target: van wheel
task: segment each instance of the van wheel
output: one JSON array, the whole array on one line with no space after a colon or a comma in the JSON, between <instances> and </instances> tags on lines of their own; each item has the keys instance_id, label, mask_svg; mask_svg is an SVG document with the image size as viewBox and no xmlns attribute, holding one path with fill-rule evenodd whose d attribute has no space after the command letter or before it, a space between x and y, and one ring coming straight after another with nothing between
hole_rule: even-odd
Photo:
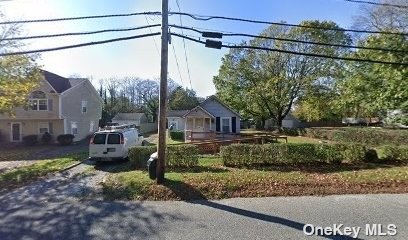
<instances>
[{"instance_id":1,"label":"van wheel","mask_svg":"<svg viewBox=\"0 0 408 240\"><path fill-rule=\"evenodd\" d=\"M124 162L128 162L129 161L129 157L126 157L121 160Z\"/></svg>"}]
</instances>

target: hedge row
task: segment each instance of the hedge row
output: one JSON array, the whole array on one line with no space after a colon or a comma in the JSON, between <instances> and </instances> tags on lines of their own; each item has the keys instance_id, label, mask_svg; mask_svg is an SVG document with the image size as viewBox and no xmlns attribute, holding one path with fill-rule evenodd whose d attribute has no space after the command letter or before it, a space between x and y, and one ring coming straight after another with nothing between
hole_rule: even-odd
<instances>
[{"instance_id":1,"label":"hedge row","mask_svg":"<svg viewBox=\"0 0 408 240\"><path fill-rule=\"evenodd\" d=\"M408 162L408 146L386 146L384 147L384 151L385 159L388 160L394 160Z\"/></svg>"},{"instance_id":2,"label":"hedge row","mask_svg":"<svg viewBox=\"0 0 408 240\"><path fill-rule=\"evenodd\" d=\"M166 154L166 166L173 167L193 167L198 165L198 150L197 146L193 145L177 145L173 146L168 146ZM129 149L129 158L131 165L135 168L142 169L146 168L147 161L150 157L150 155L157 151L157 146L138 146Z\"/></svg>"},{"instance_id":3,"label":"hedge row","mask_svg":"<svg viewBox=\"0 0 408 240\"><path fill-rule=\"evenodd\" d=\"M170 131L170 138L173 140L179 140L184 141L184 132L182 131Z\"/></svg>"},{"instance_id":4,"label":"hedge row","mask_svg":"<svg viewBox=\"0 0 408 240\"><path fill-rule=\"evenodd\" d=\"M52 142L53 138L51 134L46 132L42 135L29 135L25 136L22 138L23 142L23 144L27 146L31 146L36 145L41 139L41 142L45 144L49 144ZM71 134L61 134L63 135L58 135L56 140L57 140L59 144L65 146L65 145L69 145L73 143L73 140L75 136Z\"/></svg>"},{"instance_id":5,"label":"hedge row","mask_svg":"<svg viewBox=\"0 0 408 240\"><path fill-rule=\"evenodd\" d=\"M334 129L322 128L309 128L303 129L298 134L309 137L323 139L340 142L358 143L362 144L371 145L377 145L390 144L397 145L408 142L408 131L400 130L385 130L381 129L361 128L338 128Z\"/></svg>"},{"instance_id":6,"label":"hedge row","mask_svg":"<svg viewBox=\"0 0 408 240\"><path fill-rule=\"evenodd\" d=\"M366 149L363 145L355 144L351 145L345 144L335 144L331 145L327 144L299 144L291 143L289 144L268 144L262 145L240 144L225 146L221 147L221 154L225 166L238 167L246 166L267 165L305 164L328 163L340 163L344 161L352 163L359 163L365 161Z\"/></svg>"}]
</instances>

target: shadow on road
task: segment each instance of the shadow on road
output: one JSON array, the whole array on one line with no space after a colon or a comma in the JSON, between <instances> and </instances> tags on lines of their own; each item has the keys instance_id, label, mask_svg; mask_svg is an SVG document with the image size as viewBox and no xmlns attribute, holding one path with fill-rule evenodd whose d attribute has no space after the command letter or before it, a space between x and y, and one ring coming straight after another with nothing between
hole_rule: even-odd
<instances>
[{"instance_id":1,"label":"shadow on road","mask_svg":"<svg viewBox=\"0 0 408 240\"><path fill-rule=\"evenodd\" d=\"M195 201L194 203L220 210L251 218L272 223L281 225L298 230L303 232L303 228L306 224L288 219L282 218L283 217L273 216L269 215L248 210L243 209L214 202L205 200L201 201ZM349 236L337 236L319 235L328 239L340 239L359 239L357 238L353 238Z\"/></svg>"},{"instance_id":2,"label":"shadow on road","mask_svg":"<svg viewBox=\"0 0 408 240\"><path fill-rule=\"evenodd\" d=\"M143 239L147 239L160 234L159 229L163 230L164 223L186 220L177 215L169 213L160 213L150 207L146 206L142 203L126 202L114 202L95 200L83 200L73 199L65 194L72 185L60 186L51 186L46 186L47 190L43 191L39 189L26 189L20 192L7 194L0 197L0 239L4 240L27 239L135 239L136 236Z\"/></svg>"},{"instance_id":3,"label":"shadow on road","mask_svg":"<svg viewBox=\"0 0 408 240\"><path fill-rule=\"evenodd\" d=\"M265 214L230 206L215 202L207 200L206 196L197 189L190 185L181 181L177 181L166 179L164 185L165 186L171 189L173 193L182 200L202 199L200 200L191 201L191 203L198 204L215 209L231 213L250 218L268 222L281 225L298 230L303 232L303 227L307 224L276 216L273 216ZM356 239L348 236L331 236L323 235L322 237L329 239Z\"/></svg>"}]
</instances>

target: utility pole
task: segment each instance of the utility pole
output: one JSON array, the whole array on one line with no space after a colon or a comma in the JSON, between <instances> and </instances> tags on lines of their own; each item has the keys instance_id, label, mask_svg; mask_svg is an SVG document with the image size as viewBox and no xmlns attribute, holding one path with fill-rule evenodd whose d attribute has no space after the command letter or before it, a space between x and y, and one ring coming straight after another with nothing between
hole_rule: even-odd
<instances>
[{"instance_id":1,"label":"utility pole","mask_svg":"<svg viewBox=\"0 0 408 240\"><path fill-rule=\"evenodd\" d=\"M166 122L167 100L167 85L168 63L168 38L169 40L168 31L168 0L162 0L162 21L161 62L160 86L159 107L158 136L159 134L157 153L158 151L158 159L156 171L157 181L158 184L162 184L164 181L165 166L166 150Z\"/></svg>"}]
</instances>

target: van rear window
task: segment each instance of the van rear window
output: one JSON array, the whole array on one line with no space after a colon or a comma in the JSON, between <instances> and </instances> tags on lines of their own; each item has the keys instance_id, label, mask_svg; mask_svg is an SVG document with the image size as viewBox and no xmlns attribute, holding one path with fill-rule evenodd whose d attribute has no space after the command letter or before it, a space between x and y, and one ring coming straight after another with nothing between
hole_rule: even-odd
<instances>
[{"instance_id":1,"label":"van rear window","mask_svg":"<svg viewBox=\"0 0 408 240\"><path fill-rule=\"evenodd\" d=\"M109 134L108 137L107 144L120 144L120 134Z\"/></svg>"},{"instance_id":2,"label":"van rear window","mask_svg":"<svg viewBox=\"0 0 408 240\"><path fill-rule=\"evenodd\" d=\"M95 134L93 138L93 144L105 144L106 134Z\"/></svg>"}]
</instances>

